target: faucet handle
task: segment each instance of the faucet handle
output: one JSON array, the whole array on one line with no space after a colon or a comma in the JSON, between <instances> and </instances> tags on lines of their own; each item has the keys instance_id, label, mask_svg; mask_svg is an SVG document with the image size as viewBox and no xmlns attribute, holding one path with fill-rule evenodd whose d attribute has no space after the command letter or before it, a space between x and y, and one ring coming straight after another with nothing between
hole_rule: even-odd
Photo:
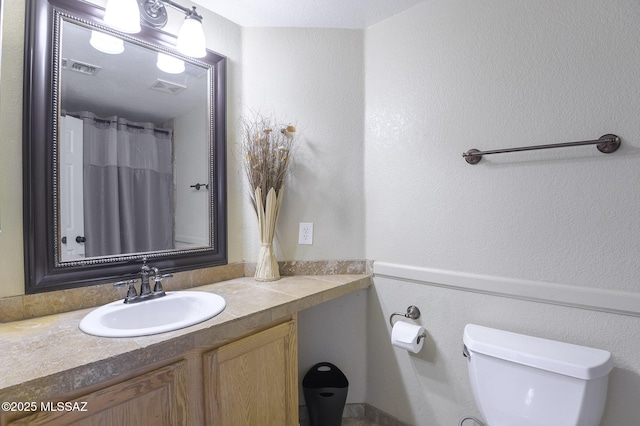
<instances>
[{"instance_id":1,"label":"faucet handle","mask_svg":"<svg viewBox=\"0 0 640 426\"><path fill-rule=\"evenodd\" d=\"M154 281L161 281L165 279L165 278L169 278L173 277L173 274L163 274L161 275L157 275L154 277L153 278Z\"/></svg>"},{"instance_id":2,"label":"faucet handle","mask_svg":"<svg viewBox=\"0 0 640 426\"><path fill-rule=\"evenodd\" d=\"M137 292L135 288L135 283L138 281L135 279L130 279L132 280L127 280L121 281L114 283L114 287L118 287L129 286L128 289L125 301L125 303L133 298L137 297Z\"/></svg>"},{"instance_id":3,"label":"faucet handle","mask_svg":"<svg viewBox=\"0 0 640 426\"><path fill-rule=\"evenodd\" d=\"M136 283L137 280L135 279L129 279L131 280L127 280L119 281L113 284L114 287L122 287L128 285L130 286Z\"/></svg>"},{"instance_id":4,"label":"faucet handle","mask_svg":"<svg viewBox=\"0 0 640 426\"><path fill-rule=\"evenodd\" d=\"M162 288L161 281L164 279L168 278L173 277L173 274L169 274L156 275L155 274L153 278L155 282L155 283L153 291L155 293L164 293L163 286Z\"/></svg>"}]
</instances>

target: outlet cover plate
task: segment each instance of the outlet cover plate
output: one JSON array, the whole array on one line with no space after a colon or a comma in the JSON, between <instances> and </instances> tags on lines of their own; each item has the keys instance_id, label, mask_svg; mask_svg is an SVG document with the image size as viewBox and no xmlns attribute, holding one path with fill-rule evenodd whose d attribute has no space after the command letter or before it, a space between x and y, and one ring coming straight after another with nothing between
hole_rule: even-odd
<instances>
[{"instance_id":1,"label":"outlet cover plate","mask_svg":"<svg viewBox=\"0 0 640 426\"><path fill-rule=\"evenodd\" d=\"M299 223L299 239L298 244L305 245L309 245L313 244L313 223Z\"/></svg>"}]
</instances>

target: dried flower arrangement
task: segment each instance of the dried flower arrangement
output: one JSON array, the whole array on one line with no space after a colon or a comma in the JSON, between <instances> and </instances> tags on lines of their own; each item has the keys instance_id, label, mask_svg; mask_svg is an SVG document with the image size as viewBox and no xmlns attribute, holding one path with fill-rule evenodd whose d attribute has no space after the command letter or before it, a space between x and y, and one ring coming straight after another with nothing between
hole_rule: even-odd
<instances>
[{"instance_id":1,"label":"dried flower arrangement","mask_svg":"<svg viewBox=\"0 0 640 426\"><path fill-rule=\"evenodd\" d=\"M261 281L272 281L280 278L278 263L273 248L273 242L276 224L279 214L283 196L284 182L290 169L292 152L296 139L294 134L296 130L293 125L283 125L269 117L255 114L251 119L243 119L243 137L242 148L245 161L245 171L250 187L250 195L253 206L258 218L261 246L256 266L255 279Z\"/></svg>"},{"instance_id":2,"label":"dried flower arrangement","mask_svg":"<svg viewBox=\"0 0 640 426\"><path fill-rule=\"evenodd\" d=\"M250 187L250 195L253 206L257 214L257 205L255 195L255 190L260 187L262 196L262 205L265 206L268 192L272 188L277 192L282 188L285 179L289 173L292 155L292 150L296 141L295 133L297 129L292 125L284 125L271 118L256 113L250 118L244 118L242 122L243 128L242 149L245 160L245 171Z\"/></svg>"}]
</instances>

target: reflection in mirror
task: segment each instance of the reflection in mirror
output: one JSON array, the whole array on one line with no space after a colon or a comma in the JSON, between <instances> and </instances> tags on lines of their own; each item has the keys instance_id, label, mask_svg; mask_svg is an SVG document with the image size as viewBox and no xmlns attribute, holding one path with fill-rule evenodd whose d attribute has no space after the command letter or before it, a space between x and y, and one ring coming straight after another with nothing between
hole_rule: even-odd
<instances>
[{"instance_id":1,"label":"reflection in mirror","mask_svg":"<svg viewBox=\"0 0 640 426\"><path fill-rule=\"evenodd\" d=\"M29 293L115 280L138 271L143 258L164 271L171 272L226 263L226 205L225 58L209 50L201 60L187 57L175 51L175 37L147 27L134 36L110 30L102 20L105 10L80 0L34 0L27 2L27 29L25 42L24 171L25 291Z\"/></svg>"},{"instance_id":2,"label":"reflection in mirror","mask_svg":"<svg viewBox=\"0 0 640 426\"><path fill-rule=\"evenodd\" d=\"M96 257L209 246L210 225L207 189L196 190L189 185L208 180L208 68L110 35L98 29L92 29L73 21L63 20L60 69L59 202L60 215L60 262Z\"/></svg>"}]
</instances>

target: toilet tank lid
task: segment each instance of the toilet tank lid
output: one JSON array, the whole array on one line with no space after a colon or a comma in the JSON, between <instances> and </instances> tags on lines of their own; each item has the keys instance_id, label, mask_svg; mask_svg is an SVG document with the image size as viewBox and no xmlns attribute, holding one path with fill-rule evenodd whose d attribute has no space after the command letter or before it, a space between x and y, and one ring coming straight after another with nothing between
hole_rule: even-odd
<instances>
[{"instance_id":1,"label":"toilet tank lid","mask_svg":"<svg viewBox=\"0 0 640 426\"><path fill-rule=\"evenodd\" d=\"M467 323L464 330L463 340L468 350L497 358L532 367L585 380L594 379L608 374L613 367L611 355L608 351L530 336L515 333Z\"/></svg>"}]
</instances>

